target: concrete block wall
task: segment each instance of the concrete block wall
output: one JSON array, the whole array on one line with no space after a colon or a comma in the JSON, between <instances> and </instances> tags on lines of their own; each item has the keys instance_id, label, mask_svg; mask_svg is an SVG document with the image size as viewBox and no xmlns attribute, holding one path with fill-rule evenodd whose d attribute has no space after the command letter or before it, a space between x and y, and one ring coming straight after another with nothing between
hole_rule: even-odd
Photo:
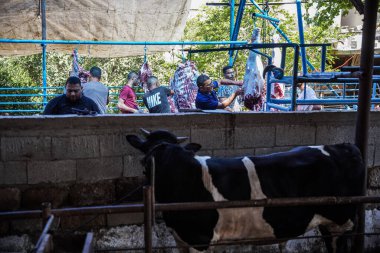
<instances>
[{"instance_id":1,"label":"concrete block wall","mask_svg":"<svg viewBox=\"0 0 380 253\"><path fill-rule=\"evenodd\" d=\"M143 182L143 169L140 163L142 155L128 144L125 137L128 134L139 134L139 129L143 127L149 130L167 129L179 136L188 136L191 142L202 144L201 155L224 156L258 155L287 150L293 146L329 144L354 141L356 118L356 112L320 112L274 113L225 113L205 114L201 113L154 115L55 116L0 117L0 210L32 209L39 208L41 203L47 201L52 202L53 208L69 206L108 204L114 203ZM368 158L370 194L378 194L380 190L380 137L380 112L371 112ZM99 217L99 225L114 225L123 219L114 215ZM141 191L131 200L139 200ZM74 220L65 222L65 224L78 223Z\"/></svg>"}]
</instances>

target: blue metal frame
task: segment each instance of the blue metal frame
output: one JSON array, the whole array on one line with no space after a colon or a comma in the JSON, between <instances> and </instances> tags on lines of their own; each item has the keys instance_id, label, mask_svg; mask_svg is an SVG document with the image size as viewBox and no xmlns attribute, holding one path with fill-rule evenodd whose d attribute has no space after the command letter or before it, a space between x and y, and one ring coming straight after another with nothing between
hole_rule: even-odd
<instances>
[{"instance_id":1,"label":"blue metal frame","mask_svg":"<svg viewBox=\"0 0 380 253\"><path fill-rule=\"evenodd\" d=\"M237 39L240 28L241 22L243 15L245 7L246 0L240 0L238 11L234 27L231 39L233 41ZM234 65L234 61L233 63L234 58L233 53L234 55L234 50L230 50L229 53L229 65ZM231 45L231 49L233 46L234 45Z\"/></svg>"},{"instance_id":2,"label":"blue metal frame","mask_svg":"<svg viewBox=\"0 0 380 253\"><path fill-rule=\"evenodd\" d=\"M278 23L280 22L280 20L275 18L271 17L270 16L257 13L253 13L252 15L253 17L257 17L265 19L273 22Z\"/></svg>"},{"instance_id":3,"label":"blue metal frame","mask_svg":"<svg viewBox=\"0 0 380 253\"><path fill-rule=\"evenodd\" d=\"M43 94L44 94L43 101L43 106L45 107L47 103L47 98L46 96L47 92L46 87L47 89L47 78L46 59L46 44L44 43L41 44L42 48L42 74ZM41 3L41 12L42 32L42 40L46 40L46 33L47 35L46 26L46 0L42 0Z\"/></svg>"},{"instance_id":4,"label":"blue metal frame","mask_svg":"<svg viewBox=\"0 0 380 253\"><path fill-rule=\"evenodd\" d=\"M301 0L296 0L297 12L298 21L299 37L300 43L301 45L305 44L304 38L303 23L301 5ZM303 75L306 75L307 73L307 65L306 60L307 62L306 55L306 51L305 47L301 47L301 51L302 65Z\"/></svg>"}]
</instances>

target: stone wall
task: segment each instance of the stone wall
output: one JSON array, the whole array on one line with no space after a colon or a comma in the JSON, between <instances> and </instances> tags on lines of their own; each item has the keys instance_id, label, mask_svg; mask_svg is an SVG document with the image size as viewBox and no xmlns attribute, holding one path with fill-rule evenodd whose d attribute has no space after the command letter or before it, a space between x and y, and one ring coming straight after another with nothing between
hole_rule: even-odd
<instances>
[{"instance_id":1,"label":"stone wall","mask_svg":"<svg viewBox=\"0 0 380 253\"><path fill-rule=\"evenodd\" d=\"M199 154L218 156L258 155L286 150L296 145L310 145L329 144L354 141L356 118L356 112L305 112L301 113L223 113L205 114L199 113L160 115L115 115L93 116L60 116L0 117L0 143L1 150L0 173L0 210L38 209L42 202L51 201L53 208L116 203L141 184L143 180L142 166L140 164L141 154L127 143L125 134L139 134L139 128L143 127L149 130L166 129L180 136L189 136L191 142L201 143L202 148ZM369 176L368 185L370 195L380 193L380 137L380 112L371 112L368 157ZM101 215L89 225L97 226L124 224L141 220L142 215ZM23 232L26 228L25 222L19 220L0 224L0 233L12 232ZM83 218L74 217L61 219L61 225L68 228L78 226ZM130 201L141 200L141 190L126 199Z\"/></svg>"}]
</instances>

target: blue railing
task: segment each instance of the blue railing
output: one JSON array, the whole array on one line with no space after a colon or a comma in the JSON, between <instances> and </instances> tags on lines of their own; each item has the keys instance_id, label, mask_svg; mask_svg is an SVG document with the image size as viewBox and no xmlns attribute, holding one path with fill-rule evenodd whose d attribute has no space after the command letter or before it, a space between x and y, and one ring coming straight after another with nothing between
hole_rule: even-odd
<instances>
[{"instance_id":1,"label":"blue railing","mask_svg":"<svg viewBox=\"0 0 380 253\"><path fill-rule=\"evenodd\" d=\"M44 88L42 87L0 87L0 113L22 114L26 114L33 113L38 114L43 112L45 102L43 100L46 96L48 101L55 97L64 94L64 87L56 86L46 87L47 95L40 93ZM119 109L117 107L119 93L123 86L109 86L110 91L109 98L108 113L118 113ZM136 92L137 97L137 101L142 107L142 97L143 93L139 92ZM28 100L26 101L19 101L21 100Z\"/></svg>"}]
</instances>

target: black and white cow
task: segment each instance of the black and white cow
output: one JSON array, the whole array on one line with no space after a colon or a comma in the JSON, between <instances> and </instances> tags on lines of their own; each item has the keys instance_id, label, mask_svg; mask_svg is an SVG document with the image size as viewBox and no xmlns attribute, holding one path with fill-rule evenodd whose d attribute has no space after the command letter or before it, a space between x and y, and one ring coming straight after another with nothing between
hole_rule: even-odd
<instances>
[{"instance_id":1,"label":"black and white cow","mask_svg":"<svg viewBox=\"0 0 380 253\"><path fill-rule=\"evenodd\" d=\"M128 135L127 140L134 147L146 154L144 161L151 157L155 158L155 194L157 202L161 203L180 202L189 202L262 199L267 198L335 196L356 196L361 194L364 171L364 166L359 149L354 144L344 144L298 147L286 152L275 153L268 155L231 158L212 158L208 156L198 156L194 154L202 147L198 144L192 143L182 146L178 144L183 139L165 131L155 131L150 133L145 130L146 141L135 135ZM208 245L216 242L242 239L275 238L287 238L297 236L316 226L321 226L333 233L341 233L353 229L353 222L356 215L356 207L351 205L336 206L266 207L164 212L163 216L167 225L172 228L183 241L191 245ZM336 243L330 243L327 247L330 252L337 252ZM196 247L196 249L202 250L206 247Z\"/></svg>"}]
</instances>

